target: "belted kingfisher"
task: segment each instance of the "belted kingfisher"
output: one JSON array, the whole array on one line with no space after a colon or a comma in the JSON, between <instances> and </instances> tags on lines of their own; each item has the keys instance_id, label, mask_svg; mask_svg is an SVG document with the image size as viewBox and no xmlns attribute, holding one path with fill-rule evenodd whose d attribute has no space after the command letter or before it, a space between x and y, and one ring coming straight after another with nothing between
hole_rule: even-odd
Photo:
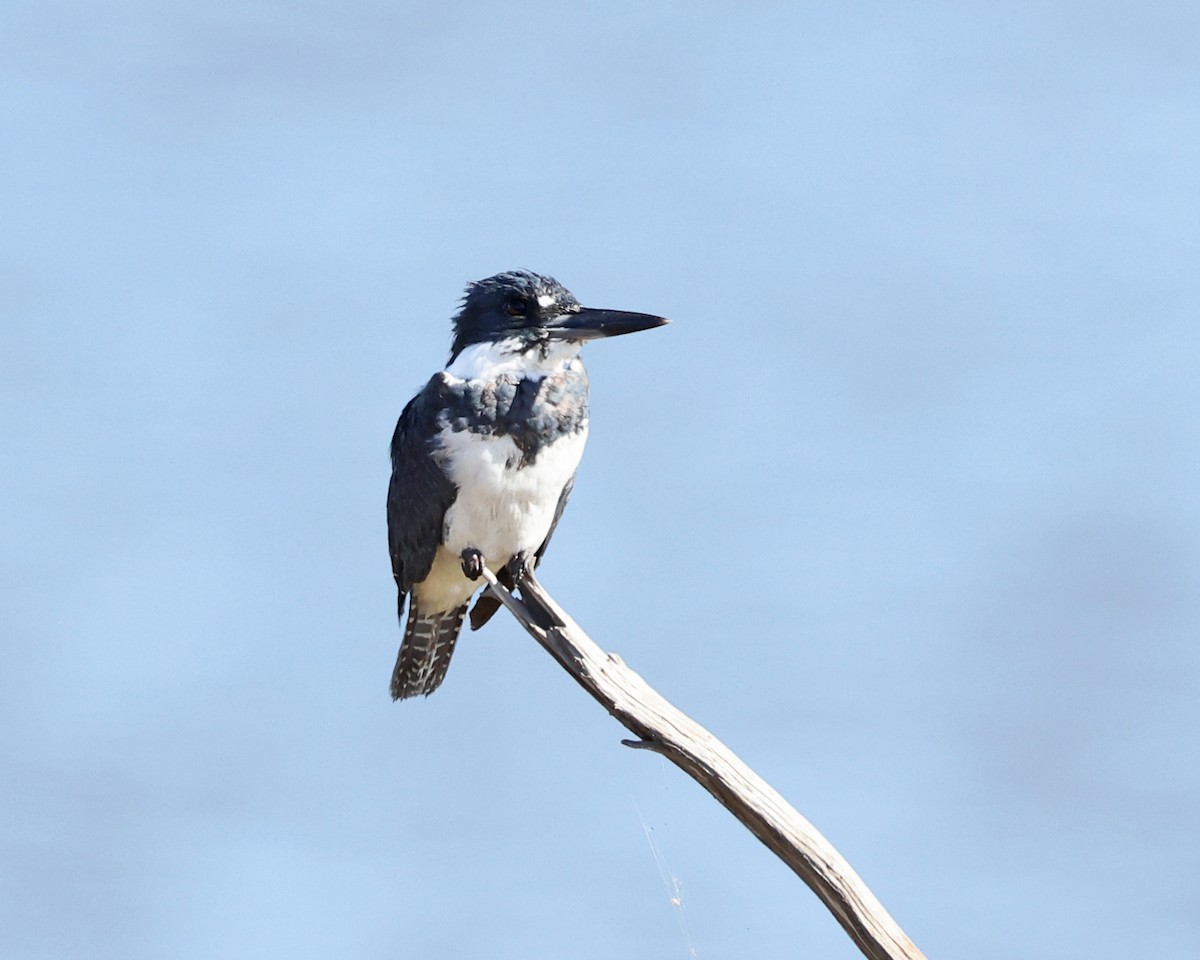
<instances>
[{"instance_id":1,"label":"belted kingfisher","mask_svg":"<svg viewBox=\"0 0 1200 960\"><path fill-rule=\"evenodd\" d=\"M443 681L471 597L479 588L484 564L510 589L540 561L568 500L588 433L588 377L579 355L585 341L650 329L667 323L666 319L648 314L584 308L556 279L525 271L511 271L469 284L455 320L450 360L403 409L391 442L392 472L387 501L389 547L398 594L398 616L409 598L408 619L391 681L391 696L396 700L433 692ZM471 611L471 629L482 627L500 605L492 595L483 595Z\"/></svg>"}]
</instances>

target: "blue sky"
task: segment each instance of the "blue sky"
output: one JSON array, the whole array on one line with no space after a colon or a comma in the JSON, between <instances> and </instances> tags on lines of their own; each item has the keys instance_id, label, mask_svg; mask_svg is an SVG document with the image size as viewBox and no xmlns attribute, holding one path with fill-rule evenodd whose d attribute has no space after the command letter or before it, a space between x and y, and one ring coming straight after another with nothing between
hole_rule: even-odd
<instances>
[{"instance_id":1,"label":"blue sky","mask_svg":"<svg viewBox=\"0 0 1200 960\"><path fill-rule=\"evenodd\" d=\"M930 957L1190 956L1199 930L1200 503L1199 16L1190 4L537 4L118 3L13 3L0 16L0 87L8 145L0 155L0 404L6 438L1 484L0 952L6 957L590 957L857 956L809 891L695 785L659 758L622 749L617 727L505 616L463 640L444 688L425 701L391 704L386 687L399 636L383 529L388 440L402 404L446 358L450 317L466 281L518 266L555 275L585 303L669 315L664 331L588 346L594 423L575 492L541 579L590 634L732 747L827 835Z\"/></svg>"}]
</instances>

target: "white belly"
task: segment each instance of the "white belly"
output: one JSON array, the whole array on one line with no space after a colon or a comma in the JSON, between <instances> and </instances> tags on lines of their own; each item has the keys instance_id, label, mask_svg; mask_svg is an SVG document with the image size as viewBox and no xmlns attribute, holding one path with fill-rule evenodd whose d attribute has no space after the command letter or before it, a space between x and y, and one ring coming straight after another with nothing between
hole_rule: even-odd
<instances>
[{"instance_id":1,"label":"white belly","mask_svg":"<svg viewBox=\"0 0 1200 960\"><path fill-rule=\"evenodd\" d=\"M458 491L456 501L445 515L442 546L428 578L414 589L423 609L449 610L467 601L483 582L469 580L461 573L461 551L479 549L489 569L498 571L517 553L532 556L548 535L562 490L578 468L587 436L586 428L542 448L534 463L521 467L521 452L510 437L489 437L465 431L445 434L439 456Z\"/></svg>"}]
</instances>

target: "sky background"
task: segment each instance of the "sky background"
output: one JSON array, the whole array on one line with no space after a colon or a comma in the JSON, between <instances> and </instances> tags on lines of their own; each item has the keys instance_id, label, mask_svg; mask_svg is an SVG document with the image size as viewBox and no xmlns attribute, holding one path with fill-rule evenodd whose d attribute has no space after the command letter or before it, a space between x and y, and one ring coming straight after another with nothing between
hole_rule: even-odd
<instances>
[{"instance_id":1,"label":"sky background","mask_svg":"<svg viewBox=\"0 0 1200 960\"><path fill-rule=\"evenodd\" d=\"M461 643L445 685L429 700L391 704L386 690L399 637L385 535L386 448L399 410L446 358L451 317L465 282L518 266L557 276L586 304L666 314L669 328L586 348L594 393L591 442L541 580L594 638L722 739L825 833L930 958L1194 958L1200 923L1200 16L1194 3L267 3L8 2L0 16L0 413L4 438L0 494L0 957L26 958L688 958L859 955L810 891L697 786L661 758L619 746L623 732L505 614Z\"/></svg>"}]
</instances>

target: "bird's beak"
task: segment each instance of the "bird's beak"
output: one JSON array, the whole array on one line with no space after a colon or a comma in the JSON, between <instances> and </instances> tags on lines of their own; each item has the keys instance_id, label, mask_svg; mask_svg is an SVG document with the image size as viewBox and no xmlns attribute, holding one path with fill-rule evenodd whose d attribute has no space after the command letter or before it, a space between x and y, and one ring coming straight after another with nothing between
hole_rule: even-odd
<instances>
[{"instance_id":1,"label":"bird's beak","mask_svg":"<svg viewBox=\"0 0 1200 960\"><path fill-rule=\"evenodd\" d=\"M624 311L584 308L576 312L563 314L548 322L545 329L550 338L582 341L621 335L651 329L669 323L667 319L653 315Z\"/></svg>"}]
</instances>

